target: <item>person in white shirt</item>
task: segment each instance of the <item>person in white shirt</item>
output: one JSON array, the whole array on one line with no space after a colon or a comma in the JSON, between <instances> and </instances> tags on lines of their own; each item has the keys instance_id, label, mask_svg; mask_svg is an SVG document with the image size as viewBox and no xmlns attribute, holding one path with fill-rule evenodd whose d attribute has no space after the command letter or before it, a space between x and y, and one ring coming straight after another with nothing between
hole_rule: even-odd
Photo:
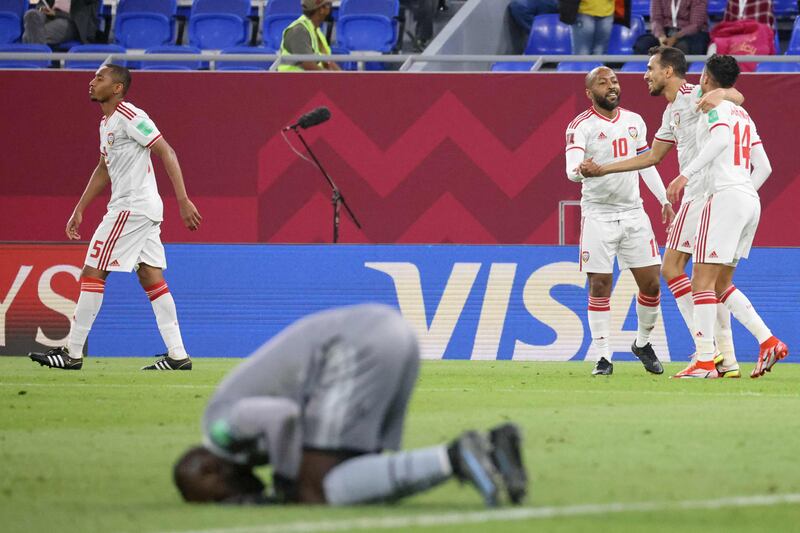
<instances>
[{"instance_id":1,"label":"person in white shirt","mask_svg":"<svg viewBox=\"0 0 800 533\"><path fill-rule=\"evenodd\" d=\"M76 370L82 368L84 346L91 327L102 303L105 281L110 271L130 272L136 270L139 281L150 299L167 352L154 363L143 368L149 370L191 370L192 363L184 347L178 323L175 304L163 276L166 260L159 233L163 210L149 153L154 152L162 161L174 188L184 226L192 231L197 230L202 218L187 194L177 156L148 115L124 99L131 82L130 72L125 67L109 64L98 69L88 88L91 100L99 103L103 112L100 124L100 159L66 227L68 239L80 239L79 228L85 208L111 183L111 195L107 213L91 238L80 280L81 290L71 322L67 345L42 353L30 353L29 358L43 366Z\"/></svg>"},{"instance_id":2,"label":"person in white shirt","mask_svg":"<svg viewBox=\"0 0 800 533\"><path fill-rule=\"evenodd\" d=\"M757 190L771 173L771 166L760 139L754 122L745 109L725 100L698 122L698 146L702 147L694 158L668 186L668 197L675 202L686 185L700 179L706 191L707 198L696 230L694 264L691 283L694 305L693 318L697 360L673 377L686 378L717 378L718 374L713 361L714 353L713 335L717 300L725 304L732 313L756 338L760 345L760 353L751 377L756 378L771 370L775 363L788 355L788 346L773 335L745 295L733 285L733 276L739 260L748 256L760 218L760 202ZM707 62L701 78L701 87L706 92L719 87L726 88L734 84L740 72L738 64L732 56L713 55Z\"/></svg>"},{"instance_id":3,"label":"person in white shirt","mask_svg":"<svg viewBox=\"0 0 800 533\"><path fill-rule=\"evenodd\" d=\"M740 105L745 98L734 88L716 89L704 94L699 85L693 85L686 82L687 63L683 51L672 47L655 47L650 50L651 55L645 76L650 94L654 96L663 95L668 103L663 113L661 126L654 137L651 150L637 157L601 166L588 160L581 164L581 172L587 176L601 176L614 172L637 170L660 163L671 149L677 145L679 166L682 170L693 160L698 151L696 127L704 108L709 109L719 104L726 98ZM669 229L662 266L662 275L675 299L679 310L690 333L694 337L691 281L685 272L694 250L695 241L694 235L705 201L702 179L697 179L687 189L674 222ZM730 312L724 304L717 304L716 347L719 355L715 358L720 375L730 378L738 378L741 374L735 354L730 316Z\"/></svg>"},{"instance_id":4,"label":"person in white shirt","mask_svg":"<svg viewBox=\"0 0 800 533\"><path fill-rule=\"evenodd\" d=\"M623 172L604 177L584 178L578 169L583 160L589 158L603 164L627 159L648 150L646 126L640 115L619 107L621 89L614 71L606 67L597 67L586 76L586 95L593 105L573 120L566 129L566 171L568 179L582 183L580 257L580 269L587 273L589 285L588 319L597 361L593 375L610 375L613 371L608 337L610 326L610 297L613 280L613 264L615 256L621 270L629 268L640 290L637 300L638 330L631 351L641 360L647 371L657 374L663 373L663 369L648 339L658 317L660 300L660 255L648 216L644 211L639 191L639 172ZM675 217L658 172L651 168L641 172L641 176L662 207L662 220L668 224Z\"/></svg>"}]
</instances>

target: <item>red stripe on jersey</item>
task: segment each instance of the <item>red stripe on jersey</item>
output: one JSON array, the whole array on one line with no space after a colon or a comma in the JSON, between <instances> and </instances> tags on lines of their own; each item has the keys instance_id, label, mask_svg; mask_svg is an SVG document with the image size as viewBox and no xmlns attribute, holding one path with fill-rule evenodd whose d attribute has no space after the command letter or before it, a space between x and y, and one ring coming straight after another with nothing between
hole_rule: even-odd
<instances>
[{"instance_id":1,"label":"red stripe on jersey","mask_svg":"<svg viewBox=\"0 0 800 533\"><path fill-rule=\"evenodd\" d=\"M592 117L591 116L590 114L578 119L577 119L571 123L567 130L576 129L583 122Z\"/></svg>"},{"instance_id":2,"label":"red stripe on jersey","mask_svg":"<svg viewBox=\"0 0 800 533\"><path fill-rule=\"evenodd\" d=\"M600 114L592 107L590 110L594 115L598 117L607 122L616 123L619 119L621 115L622 111L622 108L619 108L615 117L611 119L608 118Z\"/></svg>"},{"instance_id":3,"label":"red stripe on jersey","mask_svg":"<svg viewBox=\"0 0 800 533\"><path fill-rule=\"evenodd\" d=\"M118 105L119 108L124 110L130 114L135 116L136 114L135 110L130 107L124 102L120 102Z\"/></svg>"},{"instance_id":4,"label":"red stripe on jersey","mask_svg":"<svg viewBox=\"0 0 800 533\"><path fill-rule=\"evenodd\" d=\"M568 148L564 151L566 152L573 149L579 149L584 151L586 150L582 147L577 146L573 146Z\"/></svg>"},{"instance_id":5,"label":"red stripe on jersey","mask_svg":"<svg viewBox=\"0 0 800 533\"><path fill-rule=\"evenodd\" d=\"M574 129L577 124L584 120L591 114L587 111L580 114L574 118L570 124L569 124L567 129Z\"/></svg>"},{"instance_id":6,"label":"red stripe on jersey","mask_svg":"<svg viewBox=\"0 0 800 533\"><path fill-rule=\"evenodd\" d=\"M719 126L724 126L730 128L730 126L726 123L718 123L711 127L709 130L710 131Z\"/></svg>"},{"instance_id":7,"label":"red stripe on jersey","mask_svg":"<svg viewBox=\"0 0 800 533\"><path fill-rule=\"evenodd\" d=\"M121 109L117 109L118 112L124 117L129 120L132 120L134 117L134 115L129 114Z\"/></svg>"},{"instance_id":8,"label":"red stripe on jersey","mask_svg":"<svg viewBox=\"0 0 800 533\"><path fill-rule=\"evenodd\" d=\"M569 125L567 129L574 129L580 121L582 121L589 117L591 114L588 110L576 116L573 120Z\"/></svg>"},{"instance_id":9,"label":"red stripe on jersey","mask_svg":"<svg viewBox=\"0 0 800 533\"><path fill-rule=\"evenodd\" d=\"M134 112L126 107L121 102L116 106L116 111L120 112L123 116L129 119L130 119L134 118L135 114Z\"/></svg>"},{"instance_id":10,"label":"red stripe on jersey","mask_svg":"<svg viewBox=\"0 0 800 533\"><path fill-rule=\"evenodd\" d=\"M751 144L751 147L754 146L762 144L762 142L760 141L756 141Z\"/></svg>"},{"instance_id":11,"label":"red stripe on jersey","mask_svg":"<svg viewBox=\"0 0 800 533\"><path fill-rule=\"evenodd\" d=\"M162 137L162 136L160 132L156 137L149 142L146 146L148 148L153 145L156 141ZM149 171L149 166L148 168L148 173Z\"/></svg>"},{"instance_id":12,"label":"red stripe on jersey","mask_svg":"<svg viewBox=\"0 0 800 533\"><path fill-rule=\"evenodd\" d=\"M675 141L663 139L656 136L655 138L654 136L654 141L656 141L671 144L676 144Z\"/></svg>"}]
</instances>

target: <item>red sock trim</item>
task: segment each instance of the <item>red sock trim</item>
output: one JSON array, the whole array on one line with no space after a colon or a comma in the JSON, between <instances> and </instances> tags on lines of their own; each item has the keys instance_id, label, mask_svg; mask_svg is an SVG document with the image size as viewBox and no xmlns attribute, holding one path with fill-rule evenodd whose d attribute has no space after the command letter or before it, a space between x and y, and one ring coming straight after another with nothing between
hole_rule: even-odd
<instances>
[{"instance_id":1,"label":"red sock trim","mask_svg":"<svg viewBox=\"0 0 800 533\"><path fill-rule=\"evenodd\" d=\"M104 293L105 280L98 278L91 277L87 276L80 276L80 291L85 292Z\"/></svg>"},{"instance_id":2,"label":"red sock trim","mask_svg":"<svg viewBox=\"0 0 800 533\"><path fill-rule=\"evenodd\" d=\"M610 297L591 297L591 295L588 299L588 310L593 311L610 311Z\"/></svg>"},{"instance_id":3,"label":"red sock trim","mask_svg":"<svg viewBox=\"0 0 800 533\"><path fill-rule=\"evenodd\" d=\"M720 303L725 303L725 302L731 294L737 290L735 286L731 285L728 289L726 289L719 299Z\"/></svg>"},{"instance_id":4,"label":"red sock trim","mask_svg":"<svg viewBox=\"0 0 800 533\"><path fill-rule=\"evenodd\" d=\"M668 288L676 299L687 294L691 292L691 281L685 273L679 276L668 281Z\"/></svg>"},{"instance_id":5,"label":"red sock trim","mask_svg":"<svg viewBox=\"0 0 800 533\"><path fill-rule=\"evenodd\" d=\"M717 300L716 295L714 291L700 291L693 293L693 301L695 305L699 305L710 304L717 305Z\"/></svg>"},{"instance_id":6,"label":"red sock trim","mask_svg":"<svg viewBox=\"0 0 800 533\"><path fill-rule=\"evenodd\" d=\"M150 301L153 301L165 294L169 293L169 289L166 282L167 281L163 281L148 287L145 287L144 289Z\"/></svg>"},{"instance_id":7,"label":"red sock trim","mask_svg":"<svg viewBox=\"0 0 800 533\"><path fill-rule=\"evenodd\" d=\"M660 303L660 294L653 297L649 296L639 293L637 297L638 303L644 306L651 307L658 307Z\"/></svg>"}]
</instances>

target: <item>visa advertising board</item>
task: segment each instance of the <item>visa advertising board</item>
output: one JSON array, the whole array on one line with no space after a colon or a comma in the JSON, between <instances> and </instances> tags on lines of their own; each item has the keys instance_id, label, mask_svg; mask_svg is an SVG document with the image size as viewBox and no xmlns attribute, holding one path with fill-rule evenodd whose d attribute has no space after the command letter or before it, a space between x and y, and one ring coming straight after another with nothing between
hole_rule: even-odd
<instances>
[{"instance_id":1,"label":"visa advertising board","mask_svg":"<svg viewBox=\"0 0 800 533\"><path fill-rule=\"evenodd\" d=\"M578 249L574 246L404 245L214 245L182 244L166 246L168 265L165 275L175 300L186 348L193 357L244 357L285 326L308 313L339 305L378 301L398 308L417 330L425 359L560 361L594 358L586 314L588 288L585 275L578 270ZM0 355L19 355L64 344L79 289L78 279L85 252L85 244L15 244L0 246ZM757 248L740 265L734 282L746 294L775 334L794 347L800 340L800 250L791 248ZM87 349L89 356L149 356L165 351L150 305L134 274L113 273L108 279L103 305L89 337ZM611 344L615 360L632 360L629 348L636 331L635 299L638 290L629 272L616 273L611 300ZM661 360L686 360L693 350L691 337L666 286L662 283L661 315L650 338ZM733 319L737 355L741 361L755 361L757 342Z\"/></svg>"}]
</instances>

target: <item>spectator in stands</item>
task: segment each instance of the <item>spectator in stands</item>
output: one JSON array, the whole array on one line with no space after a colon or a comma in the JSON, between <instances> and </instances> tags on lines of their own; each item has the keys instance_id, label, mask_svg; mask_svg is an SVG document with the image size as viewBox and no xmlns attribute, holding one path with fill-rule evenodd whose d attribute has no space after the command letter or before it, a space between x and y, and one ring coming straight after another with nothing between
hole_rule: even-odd
<instances>
[{"instance_id":1,"label":"spectator in stands","mask_svg":"<svg viewBox=\"0 0 800 533\"><path fill-rule=\"evenodd\" d=\"M511 17L524 32L526 36L531 33L533 19L538 15L555 13L559 12L558 0L512 0L508 6L508 11Z\"/></svg>"},{"instance_id":2,"label":"spectator in stands","mask_svg":"<svg viewBox=\"0 0 800 533\"><path fill-rule=\"evenodd\" d=\"M437 12L441 7L438 0L402 0L401 5L412 12L415 24L414 31L414 47L416 51L421 52L429 43L433 37L434 29L433 25L435 16Z\"/></svg>"},{"instance_id":3,"label":"spectator in stands","mask_svg":"<svg viewBox=\"0 0 800 533\"><path fill-rule=\"evenodd\" d=\"M707 0L682 0L678 2L674 0L651 0L651 33L647 33L639 37L634 45L634 54L647 55L650 48L660 45L674 47L679 49L688 55L701 55L706 54L710 40L708 31Z\"/></svg>"},{"instance_id":4,"label":"spectator in stands","mask_svg":"<svg viewBox=\"0 0 800 533\"><path fill-rule=\"evenodd\" d=\"M767 25L771 28L775 28L775 20L772 0L728 0L725 12L723 16L723 21L732 21L750 19Z\"/></svg>"},{"instance_id":5,"label":"spectator in stands","mask_svg":"<svg viewBox=\"0 0 800 533\"><path fill-rule=\"evenodd\" d=\"M312 55L331 55L330 47L324 34L319 27L330 16L332 8L332 0L301 0L303 15L291 23L284 31L281 44L281 55L303 54ZM283 63L278 66L278 71L300 71L341 70L337 64L331 61L325 62L304 61L293 63Z\"/></svg>"},{"instance_id":6,"label":"spectator in stands","mask_svg":"<svg viewBox=\"0 0 800 533\"><path fill-rule=\"evenodd\" d=\"M79 40L83 43L94 41L98 28L97 16L98 0L40 0L36 9L28 10L24 16L24 30L22 42L32 44L58 44L66 41Z\"/></svg>"},{"instance_id":7,"label":"spectator in stands","mask_svg":"<svg viewBox=\"0 0 800 533\"><path fill-rule=\"evenodd\" d=\"M580 0L575 21L571 28L571 35L572 53L577 55L604 54L607 48L614 22L615 0Z\"/></svg>"}]
</instances>

